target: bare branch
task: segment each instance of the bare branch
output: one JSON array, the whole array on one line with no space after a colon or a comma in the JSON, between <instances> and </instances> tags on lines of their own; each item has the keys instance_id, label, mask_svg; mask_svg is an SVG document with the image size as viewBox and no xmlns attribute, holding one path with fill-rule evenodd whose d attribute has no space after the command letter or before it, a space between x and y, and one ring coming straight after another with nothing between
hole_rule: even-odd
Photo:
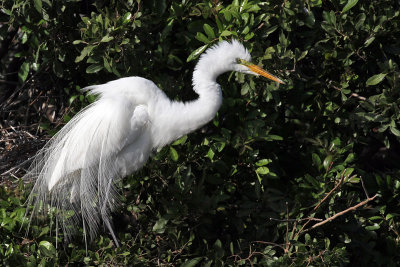
<instances>
[{"instance_id":1,"label":"bare branch","mask_svg":"<svg viewBox=\"0 0 400 267\"><path fill-rule=\"evenodd\" d=\"M349 212L350 211L355 210L360 207L375 199L378 195L376 193L374 196L363 201L355 205L330 217L321 222L317 223L311 227L303 231L305 231L305 232L318 227L327 223L337 218L338 217L343 215Z\"/></svg>"},{"instance_id":2,"label":"bare branch","mask_svg":"<svg viewBox=\"0 0 400 267\"><path fill-rule=\"evenodd\" d=\"M294 219L284 219L268 218L272 221L285 222L295 222L295 223L304 221L309 220L318 221L322 221L322 219L310 217L306 217L308 218Z\"/></svg>"},{"instance_id":3,"label":"bare branch","mask_svg":"<svg viewBox=\"0 0 400 267\"><path fill-rule=\"evenodd\" d=\"M369 196L364 183L362 177L360 177L361 183L364 191L367 198L369 198Z\"/></svg>"},{"instance_id":4,"label":"bare branch","mask_svg":"<svg viewBox=\"0 0 400 267\"><path fill-rule=\"evenodd\" d=\"M289 250L290 245L289 240L289 223L287 220L286 224L286 239L285 252L286 254ZM286 202L286 207L287 219L288 221L289 217L288 202Z\"/></svg>"},{"instance_id":5,"label":"bare branch","mask_svg":"<svg viewBox=\"0 0 400 267\"><path fill-rule=\"evenodd\" d=\"M317 210L320 205L334 192L337 188L339 188L342 183L344 179L344 175L346 171L346 168L341 175L340 180L338 182L330 192L328 192L328 194L320 201L319 202L314 208L313 211Z\"/></svg>"}]
</instances>

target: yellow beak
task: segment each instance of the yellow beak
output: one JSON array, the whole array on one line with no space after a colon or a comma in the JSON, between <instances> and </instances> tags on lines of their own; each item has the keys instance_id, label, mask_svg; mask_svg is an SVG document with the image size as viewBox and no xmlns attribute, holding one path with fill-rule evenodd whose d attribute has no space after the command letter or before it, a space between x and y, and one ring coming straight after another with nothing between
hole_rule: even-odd
<instances>
[{"instance_id":1,"label":"yellow beak","mask_svg":"<svg viewBox=\"0 0 400 267\"><path fill-rule=\"evenodd\" d=\"M285 84L282 80L271 74L265 70L256 65L252 64L251 64L247 66L251 71L262 76L279 83L281 84Z\"/></svg>"},{"instance_id":2,"label":"yellow beak","mask_svg":"<svg viewBox=\"0 0 400 267\"><path fill-rule=\"evenodd\" d=\"M279 83L282 84L286 84L282 80L271 74L265 70L258 66L249 62L240 59L240 61L239 63L247 67L254 73L262 76Z\"/></svg>"}]
</instances>

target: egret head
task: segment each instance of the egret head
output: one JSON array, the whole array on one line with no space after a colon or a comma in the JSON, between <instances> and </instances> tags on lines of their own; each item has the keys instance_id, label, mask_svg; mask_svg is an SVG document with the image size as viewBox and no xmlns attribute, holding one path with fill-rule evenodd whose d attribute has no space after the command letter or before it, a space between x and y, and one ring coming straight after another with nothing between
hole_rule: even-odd
<instances>
[{"instance_id":1,"label":"egret head","mask_svg":"<svg viewBox=\"0 0 400 267\"><path fill-rule=\"evenodd\" d=\"M223 41L218 43L206 50L206 52L202 54L193 74L193 83L195 86L194 90L197 91L197 85L210 78L215 80L219 75L226 72L233 71L259 76L260 75L279 83L285 84L282 80L276 77L260 67L250 62L251 60L251 56L247 49L237 40L232 40L231 42Z\"/></svg>"}]
</instances>

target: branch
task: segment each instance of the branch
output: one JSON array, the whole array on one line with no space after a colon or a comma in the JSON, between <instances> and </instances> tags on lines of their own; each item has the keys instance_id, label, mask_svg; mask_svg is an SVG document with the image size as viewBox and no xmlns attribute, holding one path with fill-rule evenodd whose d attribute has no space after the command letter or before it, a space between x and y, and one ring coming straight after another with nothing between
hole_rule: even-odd
<instances>
[{"instance_id":1,"label":"branch","mask_svg":"<svg viewBox=\"0 0 400 267\"><path fill-rule=\"evenodd\" d=\"M286 222L286 242L285 251L284 249L285 255L289 250L290 245L289 238L289 221ZM287 220L289 219L289 213L288 206L288 202L286 202L286 208L287 216Z\"/></svg>"},{"instance_id":2,"label":"branch","mask_svg":"<svg viewBox=\"0 0 400 267\"><path fill-rule=\"evenodd\" d=\"M317 203L317 204L313 209L313 211L316 211L321 204L326 201L331 194L338 188L340 187L344 179L345 174L346 170L346 168L341 175L340 179L331 191L329 191L327 195ZM295 238L297 238L303 231L307 225L311 222L311 218L304 224L303 224L299 231L296 233Z\"/></svg>"},{"instance_id":3,"label":"branch","mask_svg":"<svg viewBox=\"0 0 400 267\"><path fill-rule=\"evenodd\" d=\"M361 183L365 194L367 198L369 198L367 190L363 181L362 177L360 177Z\"/></svg>"},{"instance_id":4,"label":"branch","mask_svg":"<svg viewBox=\"0 0 400 267\"><path fill-rule=\"evenodd\" d=\"M305 231L305 232L318 227L327 223L337 218L338 217L343 215L350 211L355 210L360 207L375 199L378 195L376 193L374 196L363 201L354 206L351 207L332 216L328 218L321 222L315 224L311 227L303 231Z\"/></svg>"},{"instance_id":5,"label":"branch","mask_svg":"<svg viewBox=\"0 0 400 267\"><path fill-rule=\"evenodd\" d=\"M346 171L346 169L345 169L342 174L339 181L338 182L333 189L329 192L328 193L322 200L318 202L318 204L314 207L313 211L317 210L320 205L337 189L342 183L344 179L344 175Z\"/></svg>"},{"instance_id":6,"label":"branch","mask_svg":"<svg viewBox=\"0 0 400 267\"><path fill-rule=\"evenodd\" d=\"M322 221L322 219L315 218L311 217L306 217L308 218L294 219L282 219L270 218L268 219L272 221L285 222L295 222L295 223L304 221L309 220Z\"/></svg>"}]
</instances>

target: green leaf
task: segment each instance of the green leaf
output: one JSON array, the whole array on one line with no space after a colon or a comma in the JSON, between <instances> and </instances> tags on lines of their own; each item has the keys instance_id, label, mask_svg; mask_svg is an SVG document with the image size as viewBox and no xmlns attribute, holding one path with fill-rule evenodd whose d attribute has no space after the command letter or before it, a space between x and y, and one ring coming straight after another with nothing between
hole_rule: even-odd
<instances>
[{"instance_id":1,"label":"green leaf","mask_svg":"<svg viewBox=\"0 0 400 267\"><path fill-rule=\"evenodd\" d=\"M197 265L199 263L200 263L203 258L204 257L197 257L192 259L191 259L184 262L181 266L182 267L193 267Z\"/></svg>"},{"instance_id":2,"label":"green leaf","mask_svg":"<svg viewBox=\"0 0 400 267\"><path fill-rule=\"evenodd\" d=\"M112 71L111 67L107 59L105 58L107 57L103 57L103 65L106 70L111 73Z\"/></svg>"},{"instance_id":3,"label":"green leaf","mask_svg":"<svg viewBox=\"0 0 400 267\"><path fill-rule=\"evenodd\" d=\"M269 169L267 167L263 166L264 167L258 167L256 170L257 173L261 175L265 175L269 173Z\"/></svg>"},{"instance_id":4,"label":"green leaf","mask_svg":"<svg viewBox=\"0 0 400 267\"><path fill-rule=\"evenodd\" d=\"M247 34L244 39L247 40L249 40L254 37L254 32L251 32Z\"/></svg>"},{"instance_id":5,"label":"green leaf","mask_svg":"<svg viewBox=\"0 0 400 267\"><path fill-rule=\"evenodd\" d=\"M90 53L94 48L96 46L89 45L91 46L86 46L86 47L82 49L80 56L76 57L75 62L76 63L77 63L83 60L86 56L90 54Z\"/></svg>"},{"instance_id":6,"label":"green leaf","mask_svg":"<svg viewBox=\"0 0 400 267\"><path fill-rule=\"evenodd\" d=\"M73 43L74 45L82 43L85 43L85 41L81 40L74 40Z\"/></svg>"},{"instance_id":7,"label":"green leaf","mask_svg":"<svg viewBox=\"0 0 400 267\"><path fill-rule=\"evenodd\" d=\"M29 72L29 63L25 62L21 65L19 72L18 73L19 82L20 81L21 83L25 82L28 76Z\"/></svg>"},{"instance_id":8,"label":"green leaf","mask_svg":"<svg viewBox=\"0 0 400 267\"><path fill-rule=\"evenodd\" d=\"M227 30L225 30L219 35L222 37L228 36L232 35L232 32Z\"/></svg>"},{"instance_id":9,"label":"green leaf","mask_svg":"<svg viewBox=\"0 0 400 267\"><path fill-rule=\"evenodd\" d=\"M10 16L12 15L12 11L4 8L1 8L0 10L7 15Z\"/></svg>"},{"instance_id":10,"label":"green leaf","mask_svg":"<svg viewBox=\"0 0 400 267\"><path fill-rule=\"evenodd\" d=\"M133 15L129 12L126 12L122 18L121 19L124 24L129 22L132 16Z\"/></svg>"},{"instance_id":11,"label":"green leaf","mask_svg":"<svg viewBox=\"0 0 400 267\"><path fill-rule=\"evenodd\" d=\"M170 148L169 153L172 160L176 162L177 161L179 157L177 152L171 145Z\"/></svg>"},{"instance_id":12,"label":"green leaf","mask_svg":"<svg viewBox=\"0 0 400 267\"><path fill-rule=\"evenodd\" d=\"M328 170L331 165L333 159L332 155L328 155L324 160L323 163L323 167L324 165L325 170Z\"/></svg>"},{"instance_id":13,"label":"green leaf","mask_svg":"<svg viewBox=\"0 0 400 267\"><path fill-rule=\"evenodd\" d=\"M206 24L205 25L204 23L203 28L208 37L208 39L213 39L215 38L215 34L214 31L210 25Z\"/></svg>"},{"instance_id":14,"label":"green leaf","mask_svg":"<svg viewBox=\"0 0 400 267\"><path fill-rule=\"evenodd\" d=\"M95 73L101 70L101 68L102 70L104 66L101 64L93 64L89 66L86 69L86 73Z\"/></svg>"},{"instance_id":15,"label":"green leaf","mask_svg":"<svg viewBox=\"0 0 400 267\"><path fill-rule=\"evenodd\" d=\"M41 234L40 232L39 236L40 237L49 233L50 231L50 230L49 226L45 226L47 227L43 227L41 230Z\"/></svg>"},{"instance_id":16,"label":"green leaf","mask_svg":"<svg viewBox=\"0 0 400 267\"><path fill-rule=\"evenodd\" d=\"M267 135L267 136L263 138L267 141L279 141L283 140L283 137L276 135Z\"/></svg>"},{"instance_id":17,"label":"green leaf","mask_svg":"<svg viewBox=\"0 0 400 267\"><path fill-rule=\"evenodd\" d=\"M197 32L196 36L194 37L198 40L206 44L209 44L210 42L210 41L203 33L199 32Z\"/></svg>"},{"instance_id":18,"label":"green leaf","mask_svg":"<svg viewBox=\"0 0 400 267\"><path fill-rule=\"evenodd\" d=\"M310 12L308 16L306 17L305 21L305 25L309 27L309 28L313 28L313 27L315 24L315 17L313 13L314 12Z\"/></svg>"},{"instance_id":19,"label":"green leaf","mask_svg":"<svg viewBox=\"0 0 400 267\"><path fill-rule=\"evenodd\" d=\"M260 166L258 167L264 166L272 162L272 160L270 159L262 159L256 162L256 166Z\"/></svg>"},{"instance_id":20,"label":"green leaf","mask_svg":"<svg viewBox=\"0 0 400 267\"><path fill-rule=\"evenodd\" d=\"M400 132L397 128L393 127L390 127L390 131L395 135L399 137L400 137Z\"/></svg>"},{"instance_id":21,"label":"green leaf","mask_svg":"<svg viewBox=\"0 0 400 267\"><path fill-rule=\"evenodd\" d=\"M241 90L241 94L242 96L246 95L249 91L250 87L248 83L246 83L242 86Z\"/></svg>"},{"instance_id":22,"label":"green leaf","mask_svg":"<svg viewBox=\"0 0 400 267\"><path fill-rule=\"evenodd\" d=\"M78 96L79 98L79 95L74 95L70 97L68 101L69 105L71 105Z\"/></svg>"},{"instance_id":23,"label":"green leaf","mask_svg":"<svg viewBox=\"0 0 400 267\"><path fill-rule=\"evenodd\" d=\"M342 12L343 13L347 12L349 10L357 4L358 0L348 0L345 6L343 7Z\"/></svg>"},{"instance_id":24,"label":"green leaf","mask_svg":"<svg viewBox=\"0 0 400 267\"><path fill-rule=\"evenodd\" d=\"M108 42L114 39L114 37L107 35L103 37L100 42Z\"/></svg>"},{"instance_id":25,"label":"green leaf","mask_svg":"<svg viewBox=\"0 0 400 267\"><path fill-rule=\"evenodd\" d=\"M386 74L382 73L378 74L377 74L371 77L366 81L366 85L369 86L377 85L378 84L385 78Z\"/></svg>"},{"instance_id":26,"label":"green leaf","mask_svg":"<svg viewBox=\"0 0 400 267\"><path fill-rule=\"evenodd\" d=\"M319 169L320 169L321 165L321 160L319 156L317 154L313 153L312 156L312 160L314 165Z\"/></svg>"},{"instance_id":27,"label":"green leaf","mask_svg":"<svg viewBox=\"0 0 400 267\"><path fill-rule=\"evenodd\" d=\"M367 47L375 40L375 36L372 36L368 38L364 43L365 47Z\"/></svg>"},{"instance_id":28,"label":"green leaf","mask_svg":"<svg viewBox=\"0 0 400 267\"><path fill-rule=\"evenodd\" d=\"M49 242L44 240L39 243L39 249L41 253L42 254L46 257L54 257L56 254L56 250L54 246Z\"/></svg>"},{"instance_id":29,"label":"green leaf","mask_svg":"<svg viewBox=\"0 0 400 267\"><path fill-rule=\"evenodd\" d=\"M365 229L369 231L372 231L380 229L380 225L376 223L374 225L370 226L366 226Z\"/></svg>"},{"instance_id":30,"label":"green leaf","mask_svg":"<svg viewBox=\"0 0 400 267\"><path fill-rule=\"evenodd\" d=\"M168 221L167 219L161 218L154 224L153 229L153 231L160 234L164 233L166 225L167 225Z\"/></svg>"},{"instance_id":31,"label":"green leaf","mask_svg":"<svg viewBox=\"0 0 400 267\"><path fill-rule=\"evenodd\" d=\"M37 11L41 14L42 14L42 1L40 0L34 0L34 6Z\"/></svg>"},{"instance_id":32,"label":"green leaf","mask_svg":"<svg viewBox=\"0 0 400 267\"><path fill-rule=\"evenodd\" d=\"M213 159L215 155L215 153L210 147L207 153L207 157L211 160L213 160Z\"/></svg>"},{"instance_id":33,"label":"green leaf","mask_svg":"<svg viewBox=\"0 0 400 267\"><path fill-rule=\"evenodd\" d=\"M167 25L166 25L162 31L161 35L161 39L164 40L165 40L165 39L170 33L172 31L175 20L173 19L171 19Z\"/></svg>"},{"instance_id":34,"label":"green leaf","mask_svg":"<svg viewBox=\"0 0 400 267\"><path fill-rule=\"evenodd\" d=\"M228 10L225 10L225 12L223 12L225 20L228 22L230 22L232 17L232 12Z\"/></svg>"},{"instance_id":35,"label":"green leaf","mask_svg":"<svg viewBox=\"0 0 400 267\"><path fill-rule=\"evenodd\" d=\"M278 25L275 25L269 28L265 31L264 36L266 37L277 30L278 29Z\"/></svg>"},{"instance_id":36,"label":"green leaf","mask_svg":"<svg viewBox=\"0 0 400 267\"><path fill-rule=\"evenodd\" d=\"M326 22L336 28L336 18L335 14L333 10L329 11L331 12L324 11L323 14L323 16Z\"/></svg>"},{"instance_id":37,"label":"green leaf","mask_svg":"<svg viewBox=\"0 0 400 267\"><path fill-rule=\"evenodd\" d=\"M187 61L188 62L192 61L193 60L198 58L204 51L208 46L209 45L204 45L200 47L195 50L188 56Z\"/></svg>"},{"instance_id":38,"label":"green leaf","mask_svg":"<svg viewBox=\"0 0 400 267\"><path fill-rule=\"evenodd\" d=\"M362 13L358 15L356 21L355 25L355 29L358 30L362 27L363 27L364 23L366 19L366 17L365 13Z\"/></svg>"},{"instance_id":39,"label":"green leaf","mask_svg":"<svg viewBox=\"0 0 400 267\"><path fill-rule=\"evenodd\" d=\"M187 139L187 135L184 136L177 140L172 143L173 146L180 145L185 143Z\"/></svg>"},{"instance_id":40,"label":"green leaf","mask_svg":"<svg viewBox=\"0 0 400 267\"><path fill-rule=\"evenodd\" d=\"M129 251L126 251L120 254L117 255L121 256L127 256L131 254Z\"/></svg>"}]
</instances>

